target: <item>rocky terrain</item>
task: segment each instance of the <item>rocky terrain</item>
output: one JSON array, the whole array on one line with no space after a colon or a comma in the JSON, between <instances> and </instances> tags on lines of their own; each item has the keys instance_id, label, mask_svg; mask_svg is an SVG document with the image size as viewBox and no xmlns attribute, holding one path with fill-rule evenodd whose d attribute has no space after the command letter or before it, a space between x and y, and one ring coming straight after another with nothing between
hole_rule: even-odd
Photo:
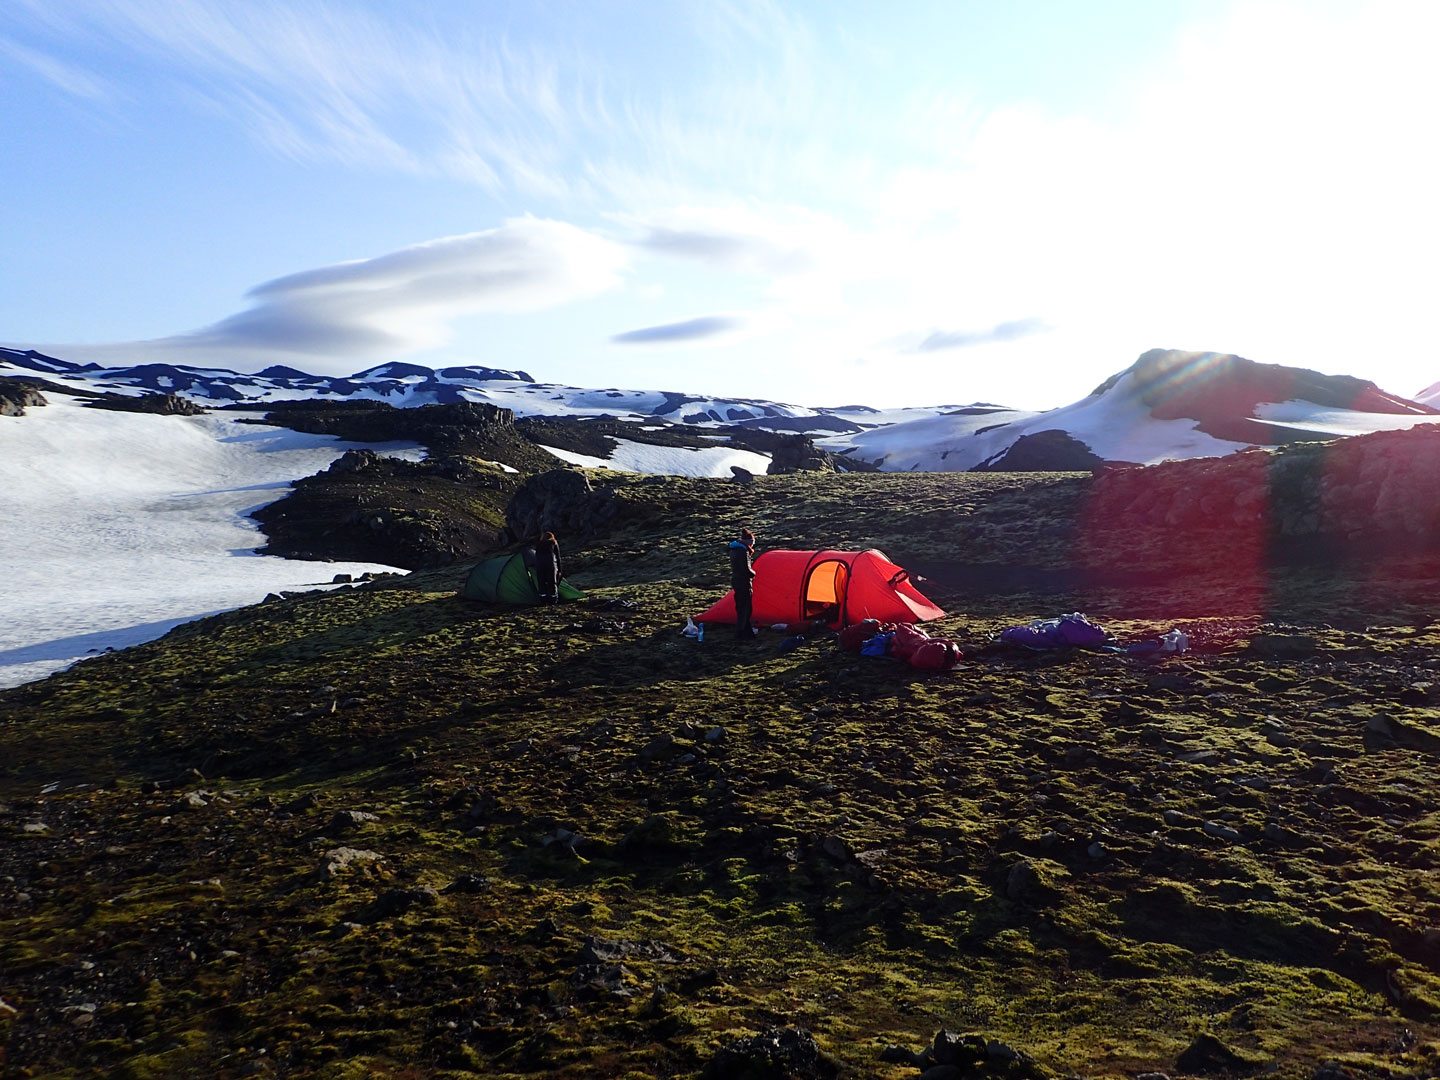
<instances>
[{"instance_id":1,"label":"rocky terrain","mask_svg":"<svg viewBox=\"0 0 1440 1080\"><path fill-rule=\"evenodd\" d=\"M1353 523L1325 516L1326 500L1421 489L1431 471L1398 467L1360 481L1403 437L1429 453L1428 432L1354 439L1356 459L1332 475L1290 449L1266 469L1268 515L1237 559L1200 546L1191 491L1215 523L1249 506L1258 478L1244 455L1206 490L1163 469L1100 474L796 474L733 482L558 472L519 489L506 508L525 529L603 501L590 536L566 542L567 572L590 599L558 608L506 610L457 600L458 567L238 609L0 696L0 1029L13 1075L822 1077L1129 1076L1428 1077L1440 1072L1440 632L1433 590L1440 543L1401 516L1315 561L1283 542L1292 510L1310 537L1349 536ZM878 546L915 572L950 615L934 628L966 643L967 662L938 677L842 653L825 637L782 651L776 633L747 644L683 639L678 627L726 587L721 534L744 522L766 547ZM993 643L1002 626L1081 608L1127 643L1180 626L1194 651L1150 662L1115 652L1015 653Z\"/></svg>"},{"instance_id":2,"label":"rocky terrain","mask_svg":"<svg viewBox=\"0 0 1440 1080\"><path fill-rule=\"evenodd\" d=\"M699 430L676 425L643 429L620 422L566 418L516 419L509 410L471 402L400 409L380 402L286 402L265 415L263 423L367 444L415 440L424 446L428 457L422 463L386 458L367 451L352 452L319 474L300 480L288 495L251 513L268 537L262 553L293 558L371 561L412 569L440 566L487 552L499 544L539 534L513 514L506 520L506 503L524 479L548 473L561 463L545 446L603 458L615 449L618 438L647 446L709 451L722 444L770 455L770 472L851 470L856 466L817 449L809 436L743 429ZM594 506L565 515L564 523L548 525L573 537L592 527ZM130 401L147 402L159 395L150 395Z\"/></svg>"}]
</instances>

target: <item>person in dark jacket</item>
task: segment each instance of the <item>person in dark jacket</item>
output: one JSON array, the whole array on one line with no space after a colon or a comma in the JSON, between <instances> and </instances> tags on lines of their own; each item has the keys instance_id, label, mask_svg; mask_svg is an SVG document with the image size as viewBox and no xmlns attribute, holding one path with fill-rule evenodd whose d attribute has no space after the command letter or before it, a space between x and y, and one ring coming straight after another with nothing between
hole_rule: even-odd
<instances>
[{"instance_id":1,"label":"person in dark jacket","mask_svg":"<svg viewBox=\"0 0 1440 1080\"><path fill-rule=\"evenodd\" d=\"M558 544L554 532L545 532L536 546L536 559L534 569L536 585L543 602L551 604L558 603L558 583L562 576Z\"/></svg>"},{"instance_id":2,"label":"person in dark jacket","mask_svg":"<svg viewBox=\"0 0 1440 1080\"><path fill-rule=\"evenodd\" d=\"M731 582L735 597L736 613L736 634L740 640L749 640L756 632L751 625L754 571L752 563L754 554L754 535L749 529L741 529L737 537L727 545L731 564Z\"/></svg>"}]
</instances>

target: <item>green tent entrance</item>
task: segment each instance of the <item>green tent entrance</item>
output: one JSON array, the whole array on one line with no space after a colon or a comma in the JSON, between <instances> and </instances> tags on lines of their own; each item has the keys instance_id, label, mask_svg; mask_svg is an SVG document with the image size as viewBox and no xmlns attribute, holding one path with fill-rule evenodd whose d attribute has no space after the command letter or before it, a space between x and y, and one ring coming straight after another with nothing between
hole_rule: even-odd
<instances>
[{"instance_id":1,"label":"green tent entrance","mask_svg":"<svg viewBox=\"0 0 1440 1080\"><path fill-rule=\"evenodd\" d=\"M515 604L535 604L541 602L542 597L536 585L532 569L535 553L533 548L526 548L519 551L485 560L475 566L466 578L460 593L462 598L489 602ZM557 593L560 600L580 600L585 595L562 578L558 583Z\"/></svg>"}]
</instances>

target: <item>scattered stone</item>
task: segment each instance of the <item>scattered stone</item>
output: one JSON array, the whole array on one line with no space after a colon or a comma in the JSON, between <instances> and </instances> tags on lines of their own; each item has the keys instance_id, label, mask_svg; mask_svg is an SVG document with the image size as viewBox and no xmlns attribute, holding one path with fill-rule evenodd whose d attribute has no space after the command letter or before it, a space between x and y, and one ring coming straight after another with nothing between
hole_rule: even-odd
<instances>
[{"instance_id":1,"label":"scattered stone","mask_svg":"<svg viewBox=\"0 0 1440 1080\"><path fill-rule=\"evenodd\" d=\"M852 861L852 852L849 846L841 837L831 834L823 837L820 844L822 852L833 861L840 864L844 864Z\"/></svg>"},{"instance_id":2,"label":"scattered stone","mask_svg":"<svg viewBox=\"0 0 1440 1080\"><path fill-rule=\"evenodd\" d=\"M12 1016L19 1015L19 1010L4 1000L0 998L0 1016Z\"/></svg>"},{"instance_id":3,"label":"scattered stone","mask_svg":"<svg viewBox=\"0 0 1440 1080\"><path fill-rule=\"evenodd\" d=\"M632 974L624 965L618 964L586 964L579 967L571 978L571 985L573 989L605 994L616 997L631 997L636 991Z\"/></svg>"},{"instance_id":4,"label":"scattered stone","mask_svg":"<svg viewBox=\"0 0 1440 1080\"><path fill-rule=\"evenodd\" d=\"M1170 1080L1169 1074L1160 1072L1147 1072L1136 1075L1135 1080Z\"/></svg>"},{"instance_id":5,"label":"scattered stone","mask_svg":"<svg viewBox=\"0 0 1440 1080\"><path fill-rule=\"evenodd\" d=\"M41 822L26 823L22 827L22 831L31 834L43 834L49 832L50 828L48 824Z\"/></svg>"},{"instance_id":6,"label":"scattered stone","mask_svg":"<svg viewBox=\"0 0 1440 1080\"><path fill-rule=\"evenodd\" d=\"M1357 1074L1336 1061L1331 1060L1323 1063L1317 1067L1312 1076L1312 1080L1357 1080Z\"/></svg>"},{"instance_id":7,"label":"scattered stone","mask_svg":"<svg viewBox=\"0 0 1440 1080\"><path fill-rule=\"evenodd\" d=\"M883 1063L909 1065L921 1069L926 1058L922 1054L918 1054L903 1046L893 1045L884 1048L879 1055L879 1060Z\"/></svg>"},{"instance_id":8,"label":"scattered stone","mask_svg":"<svg viewBox=\"0 0 1440 1080\"><path fill-rule=\"evenodd\" d=\"M347 573L338 573L332 577L332 583L339 584L346 583L350 583L354 580L352 575Z\"/></svg>"},{"instance_id":9,"label":"scattered stone","mask_svg":"<svg viewBox=\"0 0 1440 1080\"><path fill-rule=\"evenodd\" d=\"M701 1075L704 1080L829 1080L839 1075L838 1065L818 1048L812 1035L806 1029L793 1028L773 1028L753 1036L737 1039L720 1048L706 1065Z\"/></svg>"},{"instance_id":10,"label":"scattered stone","mask_svg":"<svg viewBox=\"0 0 1440 1080\"><path fill-rule=\"evenodd\" d=\"M330 879L354 869L366 867L381 862L384 857L380 854L370 850L341 847L325 852L321 863L320 872L322 877Z\"/></svg>"},{"instance_id":11,"label":"scattered stone","mask_svg":"<svg viewBox=\"0 0 1440 1080\"><path fill-rule=\"evenodd\" d=\"M1231 842L1239 842L1242 838L1241 834L1233 828L1214 821L1205 821L1202 826L1203 831L1208 835Z\"/></svg>"},{"instance_id":12,"label":"scattered stone","mask_svg":"<svg viewBox=\"0 0 1440 1080\"><path fill-rule=\"evenodd\" d=\"M1247 1074L1258 1070L1261 1063L1239 1053L1208 1034L1202 1034L1197 1036L1177 1060L1177 1068L1182 1072L1200 1075L1231 1074Z\"/></svg>"},{"instance_id":13,"label":"scattered stone","mask_svg":"<svg viewBox=\"0 0 1440 1080\"><path fill-rule=\"evenodd\" d=\"M1253 637L1249 644L1249 651L1259 656L1269 659L1301 659L1314 655L1318 649L1318 641L1313 637L1301 635L1263 634Z\"/></svg>"},{"instance_id":14,"label":"scattered stone","mask_svg":"<svg viewBox=\"0 0 1440 1080\"><path fill-rule=\"evenodd\" d=\"M1181 753L1177 755L1178 760L1188 763L1197 764L1209 764L1219 761L1222 755L1219 751L1212 749L1203 750Z\"/></svg>"},{"instance_id":15,"label":"scattered stone","mask_svg":"<svg viewBox=\"0 0 1440 1080\"><path fill-rule=\"evenodd\" d=\"M987 1041L981 1035L969 1034L962 1035L942 1028L934 1037L930 1051L930 1059L938 1065L946 1065L967 1068L971 1068L983 1062L987 1055Z\"/></svg>"},{"instance_id":16,"label":"scattered stone","mask_svg":"<svg viewBox=\"0 0 1440 1080\"><path fill-rule=\"evenodd\" d=\"M561 851L574 855L576 851L585 841L583 836L578 832L558 825L553 831L541 839L541 846L547 848L555 848Z\"/></svg>"},{"instance_id":17,"label":"scattered stone","mask_svg":"<svg viewBox=\"0 0 1440 1080\"><path fill-rule=\"evenodd\" d=\"M437 893L434 889L426 887L396 888L390 889L381 894L357 915L358 922L371 923L403 914L415 906L433 906L436 902Z\"/></svg>"},{"instance_id":18,"label":"scattered stone","mask_svg":"<svg viewBox=\"0 0 1440 1080\"><path fill-rule=\"evenodd\" d=\"M584 964L611 964L627 959L642 960L657 963L672 964L680 962L680 956L669 946L661 942L652 940L637 941L609 940L593 937L587 937L579 955L579 963Z\"/></svg>"},{"instance_id":19,"label":"scattered stone","mask_svg":"<svg viewBox=\"0 0 1440 1080\"><path fill-rule=\"evenodd\" d=\"M652 739L638 752L641 759L647 761L667 760L676 756L682 752L677 746L675 737L671 734L659 734Z\"/></svg>"},{"instance_id":20,"label":"scattered stone","mask_svg":"<svg viewBox=\"0 0 1440 1080\"><path fill-rule=\"evenodd\" d=\"M325 831L340 834L353 830L368 823L376 822L380 820L377 814L354 810L339 810L330 818Z\"/></svg>"},{"instance_id":21,"label":"scattered stone","mask_svg":"<svg viewBox=\"0 0 1440 1080\"><path fill-rule=\"evenodd\" d=\"M1178 810L1168 809L1162 813L1162 818L1165 824L1174 827L1192 827L1198 823L1196 819Z\"/></svg>"},{"instance_id":22,"label":"scattered stone","mask_svg":"<svg viewBox=\"0 0 1440 1080\"><path fill-rule=\"evenodd\" d=\"M440 891L445 894L457 893L468 894L473 894L486 891L490 885L490 880L482 875L474 874L463 874L456 878Z\"/></svg>"},{"instance_id":23,"label":"scattered stone","mask_svg":"<svg viewBox=\"0 0 1440 1080\"><path fill-rule=\"evenodd\" d=\"M704 740L708 743L714 743L718 742L726 736L726 729L721 726L713 726L704 733Z\"/></svg>"}]
</instances>

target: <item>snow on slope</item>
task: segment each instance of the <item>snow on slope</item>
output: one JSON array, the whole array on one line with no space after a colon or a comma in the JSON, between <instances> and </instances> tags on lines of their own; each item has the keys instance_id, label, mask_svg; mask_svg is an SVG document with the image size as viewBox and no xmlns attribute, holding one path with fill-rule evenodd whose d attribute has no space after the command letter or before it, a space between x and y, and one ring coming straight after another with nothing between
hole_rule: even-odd
<instances>
[{"instance_id":1,"label":"snow on slope","mask_svg":"<svg viewBox=\"0 0 1440 1080\"><path fill-rule=\"evenodd\" d=\"M616 439L617 447L610 459L587 455L546 446L541 447L566 462L588 468L609 468L617 471L697 477L732 477L731 466L738 466L756 474L764 474L770 465L769 456L751 451L727 447L691 448L645 444L623 439Z\"/></svg>"},{"instance_id":2,"label":"snow on slope","mask_svg":"<svg viewBox=\"0 0 1440 1080\"><path fill-rule=\"evenodd\" d=\"M1239 449L1243 444L1219 440L1196 429L1194 420L1155 420L1137 392L1132 374L1125 374L1106 393L1094 394L1068 406L1041 413L992 413L988 415L951 415L919 420L832 439L817 440L817 445L839 452L853 445L856 456L879 461L885 471L962 471L971 469L1004 452L1024 435L1051 430L1064 430L1103 459L1147 463L1171 459L1224 455Z\"/></svg>"},{"instance_id":3,"label":"snow on slope","mask_svg":"<svg viewBox=\"0 0 1440 1080\"><path fill-rule=\"evenodd\" d=\"M1142 386L1132 369L1089 396L1070 405L1041 413L998 411L985 414L953 414L921 419L817 441L824 448L839 453L853 447L853 456L879 462L884 471L951 471L971 469L1003 454L1022 437L1044 431L1063 431L1105 460L1150 464L1162 461L1225 455L1255 444L1216 437L1200 430L1194 418L1157 419L1142 396ZM1325 407L1303 399L1255 405L1254 422L1283 433L1345 436L1400 429L1440 421L1440 416L1413 413L1383 413Z\"/></svg>"},{"instance_id":4,"label":"snow on slope","mask_svg":"<svg viewBox=\"0 0 1440 1080\"><path fill-rule=\"evenodd\" d=\"M0 687L40 678L92 653L148 641L189 619L258 601L268 592L328 583L335 574L394 569L370 564L297 562L252 554L264 537L244 514L287 493L291 481L323 469L353 444L276 428L237 424L234 413L179 417L94 410L52 393L47 407L30 409L23 418L0 420L0 487L12 507L0 521L0 560L7 582L5 618L0 619ZM414 454L404 443L375 448Z\"/></svg>"},{"instance_id":5,"label":"snow on slope","mask_svg":"<svg viewBox=\"0 0 1440 1080\"><path fill-rule=\"evenodd\" d=\"M1421 392L1413 399L1423 404L1427 405L1433 408L1440 408L1440 382L1436 383Z\"/></svg>"},{"instance_id":6,"label":"snow on slope","mask_svg":"<svg viewBox=\"0 0 1440 1080\"><path fill-rule=\"evenodd\" d=\"M1367 434L1378 431L1401 430L1421 424L1440 423L1440 416L1375 413L1346 410L1327 409L1304 401L1289 401L1280 403L1263 403L1257 406L1255 418L1277 428L1344 436Z\"/></svg>"}]
</instances>

